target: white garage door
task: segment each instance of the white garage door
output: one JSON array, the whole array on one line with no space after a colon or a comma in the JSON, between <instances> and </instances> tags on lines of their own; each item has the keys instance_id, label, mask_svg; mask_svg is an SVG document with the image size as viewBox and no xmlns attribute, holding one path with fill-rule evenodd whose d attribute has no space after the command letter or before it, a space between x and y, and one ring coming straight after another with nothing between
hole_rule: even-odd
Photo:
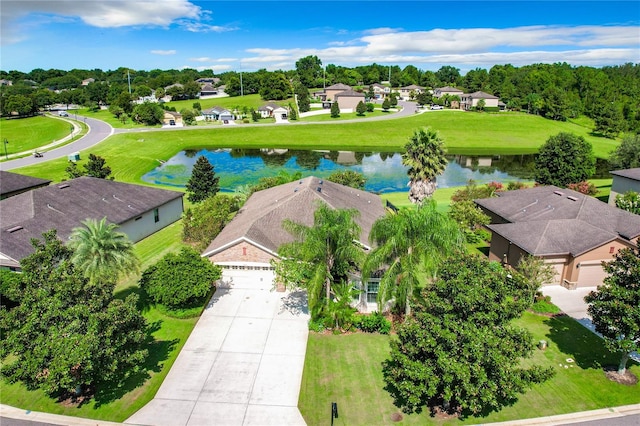
<instances>
[{"instance_id":1,"label":"white garage door","mask_svg":"<svg viewBox=\"0 0 640 426\"><path fill-rule=\"evenodd\" d=\"M598 286L602 284L603 280L607 275L603 269L600 263L588 263L582 262L580 264L578 280L578 287L593 287Z\"/></svg>"},{"instance_id":2,"label":"white garage door","mask_svg":"<svg viewBox=\"0 0 640 426\"><path fill-rule=\"evenodd\" d=\"M269 267L255 266L249 266L243 265L241 266L234 265L223 269L222 279L219 287L236 288L266 289L270 289L273 287L274 273Z\"/></svg>"}]
</instances>

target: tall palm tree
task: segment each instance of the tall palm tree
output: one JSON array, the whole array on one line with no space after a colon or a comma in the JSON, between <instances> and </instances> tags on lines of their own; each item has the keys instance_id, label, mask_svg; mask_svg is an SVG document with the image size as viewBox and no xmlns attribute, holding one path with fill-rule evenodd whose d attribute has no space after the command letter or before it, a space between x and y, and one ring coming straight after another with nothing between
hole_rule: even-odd
<instances>
[{"instance_id":1,"label":"tall palm tree","mask_svg":"<svg viewBox=\"0 0 640 426\"><path fill-rule=\"evenodd\" d=\"M115 282L120 275L125 275L139 270L139 261L135 253L133 244L124 233L117 231L118 225L106 222L106 217L101 220L89 219L82 222L84 227L74 228L72 232L70 246L74 251L72 258L73 263L82 270L89 279L94 282L100 281Z\"/></svg>"},{"instance_id":2,"label":"tall palm tree","mask_svg":"<svg viewBox=\"0 0 640 426\"><path fill-rule=\"evenodd\" d=\"M405 147L406 152L402 154L402 161L404 165L409 167L408 173L410 190L409 193L409 200L413 203L421 204L425 198L431 197L436 189L436 177L444 171L447 164L443 142L438 133L428 126L427 128L416 130Z\"/></svg>"},{"instance_id":3,"label":"tall palm tree","mask_svg":"<svg viewBox=\"0 0 640 426\"><path fill-rule=\"evenodd\" d=\"M378 296L378 302L380 310L385 303L393 299L395 300L394 308L408 315L410 311L409 300L415 289L420 287L421 283L434 276L439 262L448 255L453 253L464 244L464 237L457 224L446 215L436 211L436 203L432 200L418 208L402 209L397 214L388 214L375 222L370 233L370 239L376 246L367 257L362 268L363 281L379 268L385 269L380 282Z\"/></svg>"},{"instance_id":4,"label":"tall palm tree","mask_svg":"<svg viewBox=\"0 0 640 426\"><path fill-rule=\"evenodd\" d=\"M296 238L294 242L282 245L279 252L284 257L294 259L306 269L304 276L308 277L308 282L304 284L308 292L309 306L314 317L318 315L322 309L322 300L327 307L334 293L331 286L335 283L346 282L348 278L348 272L361 262L363 258L363 250L353 241L358 241L360 234L360 228L354 221L354 217L359 213L354 209L334 209L321 202L314 214L314 225L310 227L287 219L283 223L283 227Z\"/></svg>"}]
</instances>

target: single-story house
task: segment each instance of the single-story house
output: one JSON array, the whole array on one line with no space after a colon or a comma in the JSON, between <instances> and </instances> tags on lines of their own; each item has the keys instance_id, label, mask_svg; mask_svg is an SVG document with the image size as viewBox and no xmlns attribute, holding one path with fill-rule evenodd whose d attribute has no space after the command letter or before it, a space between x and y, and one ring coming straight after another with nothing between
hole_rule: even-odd
<instances>
[{"instance_id":1,"label":"single-story house","mask_svg":"<svg viewBox=\"0 0 640 426\"><path fill-rule=\"evenodd\" d=\"M218 94L218 90L213 84L209 83L205 83L201 85L200 97L217 95Z\"/></svg>"},{"instance_id":2,"label":"single-story house","mask_svg":"<svg viewBox=\"0 0 640 426\"><path fill-rule=\"evenodd\" d=\"M462 94L461 97L460 108L467 111L471 110L477 106L479 101L482 99L485 101L485 107L491 107L498 108L499 98L493 95L481 91L477 91L470 94Z\"/></svg>"},{"instance_id":3,"label":"single-story house","mask_svg":"<svg viewBox=\"0 0 640 426\"><path fill-rule=\"evenodd\" d=\"M89 218L99 220L106 217L108 222L119 225L119 230L127 235L131 241L136 242L180 219L183 211L182 192L173 191L89 177L82 177L35 189L0 201L0 267L19 270L21 260L33 252L33 248L30 242L32 238L41 239L43 233L51 229L56 229L58 237L63 241L67 241L73 229L82 226L81 222Z\"/></svg>"},{"instance_id":4,"label":"single-story house","mask_svg":"<svg viewBox=\"0 0 640 426\"><path fill-rule=\"evenodd\" d=\"M464 92L461 90L453 87L447 86L443 87L434 89L433 94L434 97L440 98L445 95L458 96L462 96Z\"/></svg>"},{"instance_id":5,"label":"single-story house","mask_svg":"<svg viewBox=\"0 0 640 426\"><path fill-rule=\"evenodd\" d=\"M173 111L164 111L163 121L163 125L166 126L170 126L183 127L183 122L181 114L177 112Z\"/></svg>"},{"instance_id":6,"label":"single-story house","mask_svg":"<svg viewBox=\"0 0 640 426\"><path fill-rule=\"evenodd\" d=\"M14 196L30 190L42 187L49 185L51 181L49 180L33 177L5 171L0 171L0 200Z\"/></svg>"},{"instance_id":7,"label":"single-story house","mask_svg":"<svg viewBox=\"0 0 640 426\"><path fill-rule=\"evenodd\" d=\"M234 114L227 109L217 106L202 111L202 115L204 116L205 120L212 121L223 121L228 120L226 121L234 120Z\"/></svg>"},{"instance_id":8,"label":"single-story house","mask_svg":"<svg viewBox=\"0 0 640 426\"><path fill-rule=\"evenodd\" d=\"M289 219L312 227L314 220L314 213L318 202L325 203L336 209L356 209L361 213L355 219L361 229L360 243L365 249L369 249L369 233L374 222L386 214L385 205L378 195L327 181L312 176L254 193L231 221L210 244L202 255L223 268L223 278L250 279L254 282L274 283L274 273L270 261L279 259L278 248L283 244L294 240L293 236L282 228L282 220ZM378 279L373 278L363 291L358 307L361 311L373 310L377 308L375 303Z\"/></svg>"},{"instance_id":9,"label":"single-story house","mask_svg":"<svg viewBox=\"0 0 640 426\"><path fill-rule=\"evenodd\" d=\"M419 94L423 93L425 89L424 87L413 84L408 86L402 87L399 90L400 96L404 99L412 99Z\"/></svg>"},{"instance_id":10,"label":"single-story house","mask_svg":"<svg viewBox=\"0 0 640 426\"><path fill-rule=\"evenodd\" d=\"M89 78L82 80L81 86L86 86L90 84L91 83L95 82L95 79L93 78Z\"/></svg>"},{"instance_id":11,"label":"single-story house","mask_svg":"<svg viewBox=\"0 0 640 426\"><path fill-rule=\"evenodd\" d=\"M274 117L276 115L280 115L280 117L285 118L288 114L288 110L285 108L273 102L266 103L268 104L260 106L257 110L261 117L264 118Z\"/></svg>"},{"instance_id":12,"label":"single-story house","mask_svg":"<svg viewBox=\"0 0 640 426\"><path fill-rule=\"evenodd\" d=\"M607 275L601 265L601 261L610 261L620 249L637 246L640 233L640 216L611 206L594 198L574 191L553 186L541 186L528 189L500 192L497 197L474 200L476 204L492 219L487 227L492 233L489 258L516 267L523 256L530 255L541 257L556 270L555 283L569 288L599 286Z\"/></svg>"},{"instance_id":13,"label":"single-story house","mask_svg":"<svg viewBox=\"0 0 640 426\"><path fill-rule=\"evenodd\" d=\"M609 204L615 206L615 199L618 194L622 195L627 192L632 191L640 194L640 168L634 168L630 169L620 170L610 172L613 177L613 180L610 195L608 201Z\"/></svg>"},{"instance_id":14,"label":"single-story house","mask_svg":"<svg viewBox=\"0 0 640 426\"><path fill-rule=\"evenodd\" d=\"M337 93L334 97L334 101L338 103L341 111L348 112L354 112L359 102L365 102L365 94L351 90L341 92Z\"/></svg>"}]
</instances>

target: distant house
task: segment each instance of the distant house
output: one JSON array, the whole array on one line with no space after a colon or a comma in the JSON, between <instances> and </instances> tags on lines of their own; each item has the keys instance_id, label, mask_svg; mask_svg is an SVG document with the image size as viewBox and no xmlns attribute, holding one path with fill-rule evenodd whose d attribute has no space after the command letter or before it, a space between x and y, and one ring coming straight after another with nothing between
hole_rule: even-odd
<instances>
[{"instance_id":1,"label":"distant house","mask_svg":"<svg viewBox=\"0 0 640 426\"><path fill-rule=\"evenodd\" d=\"M314 222L314 213L318 202L325 203L336 209L355 208L361 213L355 219L361 229L360 244L367 250L369 246L369 232L374 222L387 213L380 196L313 177L308 177L303 179L254 193L231 221L210 244L202 255L223 268L223 276L227 279L243 280L270 285L275 278L271 261L280 259L277 250L282 244L293 241L293 236L282 228L282 220L289 219L311 227ZM376 310L376 298L379 279L373 278L364 287L360 299L355 301L361 311Z\"/></svg>"},{"instance_id":2,"label":"distant house","mask_svg":"<svg viewBox=\"0 0 640 426\"><path fill-rule=\"evenodd\" d=\"M411 99L412 93L414 97L424 92L425 88L424 87L412 84L408 86L402 87L399 90L400 96L404 99Z\"/></svg>"},{"instance_id":3,"label":"distant house","mask_svg":"<svg viewBox=\"0 0 640 426\"><path fill-rule=\"evenodd\" d=\"M493 95L481 91L477 91L470 94L463 94L459 97L461 98L460 105L460 109L467 111L471 110L476 107L481 99L485 101L485 107L498 108L499 106L499 98Z\"/></svg>"},{"instance_id":4,"label":"distant house","mask_svg":"<svg viewBox=\"0 0 640 426\"><path fill-rule=\"evenodd\" d=\"M281 118L284 113L285 117L289 113L287 109L273 102L266 103L268 104L260 106L257 110L261 117L262 118L268 118L273 117L279 114Z\"/></svg>"},{"instance_id":5,"label":"distant house","mask_svg":"<svg viewBox=\"0 0 640 426\"><path fill-rule=\"evenodd\" d=\"M163 125L166 126L170 126L183 127L183 123L182 116L180 113L173 111L164 111L163 121Z\"/></svg>"},{"instance_id":6,"label":"distant house","mask_svg":"<svg viewBox=\"0 0 640 426\"><path fill-rule=\"evenodd\" d=\"M439 88L435 88L433 92L433 96L437 98L440 98L445 95L456 96L462 96L464 92L461 90L453 87L447 86Z\"/></svg>"},{"instance_id":7,"label":"distant house","mask_svg":"<svg viewBox=\"0 0 640 426\"><path fill-rule=\"evenodd\" d=\"M351 86L346 85L341 83L338 83L325 88L323 91L313 93L315 96L320 98L323 101L335 101L335 95L338 93L352 90Z\"/></svg>"},{"instance_id":8,"label":"distant house","mask_svg":"<svg viewBox=\"0 0 640 426\"><path fill-rule=\"evenodd\" d=\"M206 83L201 86L200 97L211 96L218 95L218 90L213 84L209 83Z\"/></svg>"},{"instance_id":9,"label":"distant house","mask_svg":"<svg viewBox=\"0 0 640 426\"><path fill-rule=\"evenodd\" d=\"M374 88L373 89L375 99L379 99L382 98L391 93L391 88L388 86L383 85L378 83L373 83L370 87Z\"/></svg>"},{"instance_id":10,"label":"distant house","mask_svg":"<svg viewBox=\"0 0 640 426\"><path fill-rule=\"evenodd\" d=\"M341 111L346 112L354 112L359 102L365 102L365 97L363 93L358 92L351 90L347 90L342 92L337 93L334 98L335 102L338 102Z\"/></svg>"},{"instance_id":11,"label":"distant house","mask_svg":"<svg viewBox=\"0 0 640 426\"><path fill-rule=\"evenodd\" d=\"M82 177L35 189L0 201L0 267L19 271L21 260L33 252L33 248L30 242L32 238L41 239L43 233L51 229L56 229L58 237L63 241L67 241L73 229L82 226L81 222L89 218L99 220L106 217L107 221L119 225L119 230L127 235L131 241L136 242L180 219L183 211L182 192L173 191L88 177Z\"/></svg>"},{"instance_id":12,"label":"distant house","mask_svg":"<svg viewBox=\"0 0 640 426\"><path fill-rule=\"evenodd\" d=\"M211 108L203 110L202 114L207 121L223 121L228 120L226 121L234 120L234 114L227 109L217 106Z\"/></svg>"},{"instance_id":13,"label":"distant house","mask_svg":"<svg viewBox=\"0 0 640 426\"><path fill-rule=\"evenodd\" d=\"M82 80L81 86L86 86L91 83L95 82L95 79L93 78L89 78Z\"/></svg>"},{"instance_id":14,"label":"distant house","mask_svg":"<svg viewBox=\"0 0 640 426\"><path fill-rule=\"evenodd\" d=\"M475 200L476 204L491 218L491 224L487 226L492 233L489 259L499 261L516 267L523 256L530 255L540 257L557 271L554 283L570 288L599 286L606 275L601 265L601 261L610 261L620 249L637 246L640 233L640 216L618 209L589 196L574 191L553 186L542 186L528 189L500 192L498 197Z\"/></svg>"},{"instance_id":15,"label":"distant house","mask_svg":"<svg viewBox=\"0 0 640 426\"><path fill-rule=\"evenodd\" d=\"M11 80L1 79L0 80L0 86L11 86L13 84Z\"/></svg>"},{"instance_id":16,"label":"distant house","mask_svg":"<svg viewBox=\"0 0 640 426\"><path fill-rule=\"evenodd\" d=\"M33 177L5 171L0 171L0 199L8 198L22 193L34 189L49 185L51 181L49 180Z\"/></svg>"},{"instance_id":17,"label":"distant house","mask_svg":"<svg viewBox=\"0 0 640 426\"><path fill-rule=\"evenodd\" d=\"M615 199L618 194L622 195L628 191L632 191L640 194L640 168L633 168L631 169L619 170L610 172L613 177L611 191L609 196L608 203L615 206Z\"/></svg>"}]
</instances>

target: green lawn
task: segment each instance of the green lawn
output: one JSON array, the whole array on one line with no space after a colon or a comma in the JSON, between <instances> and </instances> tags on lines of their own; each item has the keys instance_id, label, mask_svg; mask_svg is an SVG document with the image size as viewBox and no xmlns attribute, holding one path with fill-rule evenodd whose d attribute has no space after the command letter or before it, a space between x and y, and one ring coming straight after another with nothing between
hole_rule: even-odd
<instances>
[{"instance_id":1,"label":"green lawn","mask_svg":"<svg viewBox=\"0 0 640 426\"><path fill-rule=\"evenodd\" d=\"M431 418L428 413L407 415L402 412L403 424L425 425L430 424L486 423L536 417L631 404L640 403L640 384L630 387L612 382L605 378L601 365L617 364L618 358L605 350L600 339L568 316L552 318L526 313L518 323L532 332L536 341L543 339L550 343L546 351L535 350L532 361L554 367L557 373L553 379L528 391L516 404L486 417L444 421ZM376 334L357 333L348 335L329 335L310 333L308 342L300 397L298 406L308 425L328 424L331 402L338 402L339 418L334 421L336 425L374 425L392 424L391 415L401 411L393 405L391 397L385 390L380 364L388 357L390 337ZM640 377L640 366L634 364L630 369ZM575 359L574 363L565 362L567 358Z\"/></svg>"},{"instance_id":2,"label":"green lawn","mask_svg":"<svg viewBox=\"0 0 640 426\"><path fill-rule=\"evenodd\" d=\"M471 155L496 154L523 154L532 153L551 136L562 131L572 132L583 136L592 143L597 156L604 158L618 145L617 141L591 136L587 128L568 122L556 122L532 115L511 113L499 114L477 114L458 112L446 112L434 114L423 114L395 120L332 124L327 123L252 127L238 126L207 128L202 127L176 131L149 131L142 133L135 132L115 135L89 150L90 152L104 157L114 172L116 180L139 183L140 177L180 151L189 148L254 148L333 149L364 151L401 151L414 130L422 126L432 126L439 130L450 153ZM58 181L66 177L64 170L66 166L65 158L19 169L19 173L46 178ZM87 152L82 152L82 158L87 158Z\"/></svg>"},{"instance_id":3,"label":"green lawn","mask_svg":"<svg viewBox=\"0 0 640 426\"><path fill-rule=\"evenodd\" d=\"M31 117L16 119L10 119L2 118L0 121L0 143L6 138L9 142L6 146L8 154L27 151L31 151L41 146L49 144L53 141L64 138L70 134L70 124L66 121L54 118L42 116ZM4 144L0 148L0 154L4 159Z\"/></svg>"},{"instance_id":4,"label":"green lawn","mask_svg":"<svg viewBox=\"0 0 640 426\"><path fill-rule=\"evenodd\" d=\"M9 384L0 380L0 392L3 404L35 411L122 422L152 399L166 376L199 318L176 319L164 315L154 308L145 306L143 312L150 327L149 358L146 363L144 373L132 378L123 389L117 389L97 394L90 402L79 407L65 407L49 397L42 391L29 391L21 384ZM136 243L135 250L141 261L143 270L158 260L167 253L177 251L182 247L181 238L182 222L181 220ZM136 282L140 276L136 275L122 280L116 288L116 297L124 297L131 293L140 293Z\"/></svg>"},{"instance_id":5,"label":"green lawn","mask_svg":"<svg viewBox=\"0 0 640 426\"><path fill-rule=\"evenodd\" d=\"M364 119L374 117L386 116L394 114L394 112L384 112L380 110L375 110L372 112L368 112L363 116L358 116L356 112L348 113L341 113L340 116L336 118L332 118L329 111L325 114L318 115L314 115L306 117L299 118L300 121L305 122L322 122L329 121L327 122L348 120L357 119Z\"/></svg>"}]
</instances>

